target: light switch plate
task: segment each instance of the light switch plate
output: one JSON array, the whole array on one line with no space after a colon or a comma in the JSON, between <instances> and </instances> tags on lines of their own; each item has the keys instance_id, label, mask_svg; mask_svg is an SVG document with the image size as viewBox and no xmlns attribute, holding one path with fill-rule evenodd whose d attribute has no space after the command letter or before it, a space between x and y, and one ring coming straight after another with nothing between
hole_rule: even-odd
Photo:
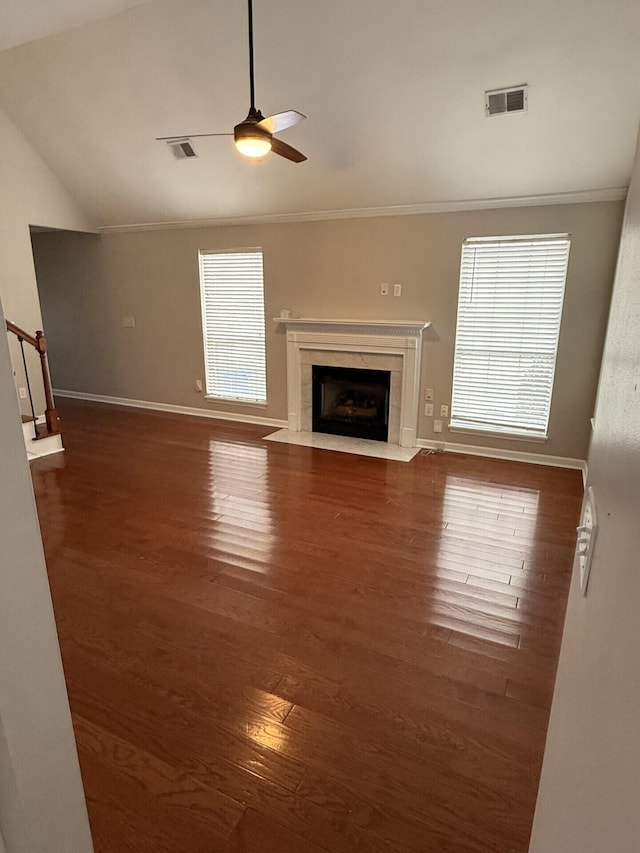
<instances>
[{"instance_id":1,"label":"light switch plate","mask_svg":"<svg viewBox=\"0 0 640 853\"><path fill-rule=\"evenodd\" d=\"M583 596L587 594L590 573L598 527L595 499L593 487L589 486L585 495L580 523L577 529L578 535L576 544L575 559L580 571L580 586Z\"/></svg>"}]
</instances>

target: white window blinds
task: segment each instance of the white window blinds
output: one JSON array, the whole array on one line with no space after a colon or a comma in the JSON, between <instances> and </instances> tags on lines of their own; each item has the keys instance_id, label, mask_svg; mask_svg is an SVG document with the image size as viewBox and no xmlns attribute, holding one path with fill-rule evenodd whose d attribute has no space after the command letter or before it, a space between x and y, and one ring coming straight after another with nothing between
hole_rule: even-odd
<instances>
[{"instance_id":1,"label":"white window blinds","mask_svg":"<svg viewBox=\"0 0 640 853\"><path fill-rule=\"evenodd\" d=\"M450 427L455 428L494 432L532 438L546 438L547 432L570 242L568 235L507 238L474 238L464 241L462 252Z\"/></svg>"},{"instance_id":2,"label":"white window blinds","mask_svg":"<svg viewBox=\"0 0 640 853\"><path fill-rule=\"evenodd\" d=\"M263 258L261 250L220 253L200 251L200 271L206 382L206 394L214 397L256 402L266 402L265 333L263 272Z\"/></svg>"}]
</instances>

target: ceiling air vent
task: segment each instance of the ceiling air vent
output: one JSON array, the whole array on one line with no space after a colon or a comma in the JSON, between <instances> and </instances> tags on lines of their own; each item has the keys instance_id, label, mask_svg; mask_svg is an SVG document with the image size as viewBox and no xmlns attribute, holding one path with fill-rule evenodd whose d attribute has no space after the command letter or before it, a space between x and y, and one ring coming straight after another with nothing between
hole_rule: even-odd
<instances>
[{"instance_id":1,"label":"ceiling air vent","mask_svg":"<svg viewBox=\"0 0 640 853\"><path fill-rule=\"evenodd\" d=\"M196 157L198 157L189 139L187 138L183 138L179 139L172 139L167 141L167 144L177 159L182 159Z\"/></svg>"},{"instance_id":2,"label":"ceiling air vent","mask_svg":"<svg viewBox=\"0 0 640 853\"><path fill-rule=\"evenodd\" d=\"M523 112L527 111L527 85L521 85L519 86L485 92L485 108L487 117L491 116L517 112Z\"/></svg>"}]
</instances>

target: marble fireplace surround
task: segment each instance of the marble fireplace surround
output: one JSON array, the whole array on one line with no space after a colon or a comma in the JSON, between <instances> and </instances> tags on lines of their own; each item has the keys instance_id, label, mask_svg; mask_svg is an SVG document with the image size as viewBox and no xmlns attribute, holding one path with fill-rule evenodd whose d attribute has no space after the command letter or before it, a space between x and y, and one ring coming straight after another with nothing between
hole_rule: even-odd
<instances>
[{"instance_id":1,"label":"marble fireplace surround","mask_svg":"<svg viewBox=\"0 0 640 853\"><path fill-rule=\"evenodd\" d=\"M360 368L391 371L388 443L408 448L415 447L418 415L422 333L431 323L418 321L382 321L275 318L275 322L286 328L287 360L288 428L292 432L312 430L312 365L319 365Z\"/></svg>"}]
</instances>

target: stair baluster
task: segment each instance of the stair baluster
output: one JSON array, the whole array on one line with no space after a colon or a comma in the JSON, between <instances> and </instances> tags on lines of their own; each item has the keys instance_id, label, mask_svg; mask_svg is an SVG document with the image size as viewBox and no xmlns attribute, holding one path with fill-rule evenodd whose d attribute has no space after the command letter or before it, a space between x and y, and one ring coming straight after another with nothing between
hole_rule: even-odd
<instances>
[{"instance_id":1,"label":"stair baluster","mask_svg":"<svg viewBox=\"0 0 640 853\"><path fill-rule=\"evenodd\" d=\"M34 406L30 383L28 368L24 348L24 338L20 335L18 335L18 340L20 345L26 380L29 401L33 420L34 437L37 441L38 438L37 421Z\"/></svg>"}]
</instances>

